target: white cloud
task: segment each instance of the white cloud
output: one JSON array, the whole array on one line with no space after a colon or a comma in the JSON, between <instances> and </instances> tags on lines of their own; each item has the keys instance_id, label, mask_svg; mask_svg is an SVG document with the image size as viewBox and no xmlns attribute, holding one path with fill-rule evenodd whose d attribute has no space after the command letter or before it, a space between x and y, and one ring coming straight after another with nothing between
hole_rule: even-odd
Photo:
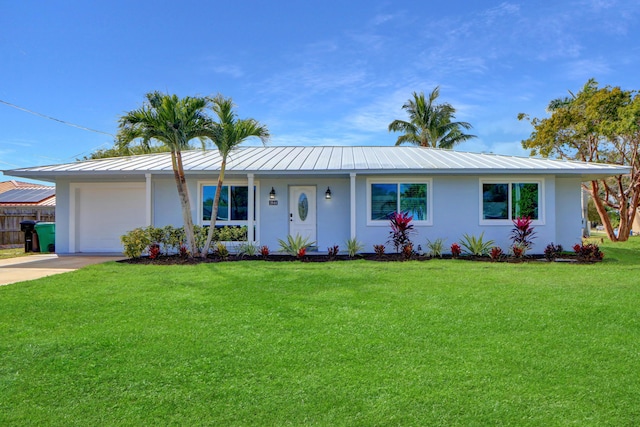
<instances>
[{"instance_id":1,"label":"white cloud","mask_svg":"<svg viewBox=\"0 0 640 427\"><path fill-rule=\"evenodd\" d=\"M585 81L592 77L597 77L609 74L611 70L610 66L606 61L599 59L584 59L568 62L565 67L567 75L572 79L580 81Z\"/></svg>"}]
</instances>

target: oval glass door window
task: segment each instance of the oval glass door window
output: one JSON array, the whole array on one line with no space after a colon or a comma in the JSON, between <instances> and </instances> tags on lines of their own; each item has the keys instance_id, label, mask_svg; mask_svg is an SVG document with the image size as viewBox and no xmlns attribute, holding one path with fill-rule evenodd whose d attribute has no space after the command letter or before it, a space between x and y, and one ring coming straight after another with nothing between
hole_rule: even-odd
<instances>
[{"instance_id":1,"label":"oval glass door window","mask_svg":"<svg viewBox=\"0 0 640 427\"><path fill-rule=\"evenodd\" d=\"M298 203L298 211L299 217L301 221L305 221L308 215L309 204L308 203L308 199L305 193L302 193L299 198Z\"/></svg>"}]
</instances>

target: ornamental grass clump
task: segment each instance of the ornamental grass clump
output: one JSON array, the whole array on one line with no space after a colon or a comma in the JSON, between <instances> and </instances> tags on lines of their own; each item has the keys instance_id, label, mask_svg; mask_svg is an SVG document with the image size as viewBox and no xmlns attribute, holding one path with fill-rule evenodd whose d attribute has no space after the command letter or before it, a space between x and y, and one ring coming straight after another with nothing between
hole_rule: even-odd
<instances>
[{"instance_id":1,"label":"ornamental grass clump","mask_svg":"<svg viewBox=\"0 0 640 427\"><path fill-rule=\"evenodd\" d=\"M428 254L432 257L442 257L442 256L444 245L445 240L442 238L438 238L432 241L427 239L427 247L429 250Z\"/></svg>"}]
</instances>

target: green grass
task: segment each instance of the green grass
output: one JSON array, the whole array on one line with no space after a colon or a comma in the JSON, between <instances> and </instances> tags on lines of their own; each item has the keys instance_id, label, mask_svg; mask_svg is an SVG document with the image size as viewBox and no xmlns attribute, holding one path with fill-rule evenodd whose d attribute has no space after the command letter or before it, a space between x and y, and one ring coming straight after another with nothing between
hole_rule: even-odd
<instances>
[{"instance_id":1,"label":"green grass","mask_svg":"<svg viewBox=\"0 0 640 427\"><path fill-rule=\"evenodd\" d=\"M34 281L0 287L0 425L328 425L396 426L517 425L635 426L640 423L640 237L624 244L604 244L605 262L593 265L477 263L457 260L393 263L364 262L302 263L237 262L188 266L141 266L109 263Z\"/></svg>"}]
</instances>

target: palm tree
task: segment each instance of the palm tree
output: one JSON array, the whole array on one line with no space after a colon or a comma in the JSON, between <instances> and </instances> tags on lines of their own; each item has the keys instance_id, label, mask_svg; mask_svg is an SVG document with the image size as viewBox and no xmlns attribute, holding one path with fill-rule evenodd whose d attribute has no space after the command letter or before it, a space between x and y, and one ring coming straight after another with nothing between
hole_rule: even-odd
<instances>
[{"instance_id":1,"label":"palm tree","mask_svg":"<svg viewBox=\"0 0 640 427\"><path fill-rule=\"evenodd\" d=\"M237 115L233 110L234 105L231 98L225 98L220 94L210 100L214 112L218 120L214 123L213 132L211 139L218 149L222 159L214 198L210 225L206 242L201 256L206 257L212 241L218 212L220 196L226 168L227 159L232 150L233 150L250 137L258 137L264 145L268 140L270 136L268 129L257 121L253 119L237 119Z\"/></svg>"},{"instance_id":2,"label":"palm tree","mask_svg":"<svg viewBox=\"0 0 640 427\"><path fill-rule=\"evenodd\" d=\"M209 106L209 99L200 97L191 97L179 98L175 95L164 94L156 91L147 94L145 102L141 108L128 112L119 119L119 130L117 138L119 149L123 149L130 145L134 140L141 140L140 145L144 147L149 147L152 140L158 141L170 149L173 171L182 210L185 234L191 254L196 254L198 250L195 240L193 221L191 211L189 194L182 162L181 151L190 148L189 142L194 139L199 139L204 150L205 139L212 136L212 121L206 114L206 110Z\"/></svg>"},{"instance_id":3,"label":"palm tree","mask_svg":"<svg viewBox=\"0 0 640 427\"><path fill-rule=\"evenodd\" d=\"M439 87L436 87L430 94L427 101L423 93L413 92L413 99L410 99L401 107L409 113L409 121L395 120L387 126L389 131L405 133L399 136L395 145L400 145L404 143L409 143L425 147L451 148L457 144L477 136L465 134L462 129L467 130L473 128L468 122L457 122L453 121L456 110L449 103L439 104L433 104L439 95Z\"/></svg>"}]
</instances>

